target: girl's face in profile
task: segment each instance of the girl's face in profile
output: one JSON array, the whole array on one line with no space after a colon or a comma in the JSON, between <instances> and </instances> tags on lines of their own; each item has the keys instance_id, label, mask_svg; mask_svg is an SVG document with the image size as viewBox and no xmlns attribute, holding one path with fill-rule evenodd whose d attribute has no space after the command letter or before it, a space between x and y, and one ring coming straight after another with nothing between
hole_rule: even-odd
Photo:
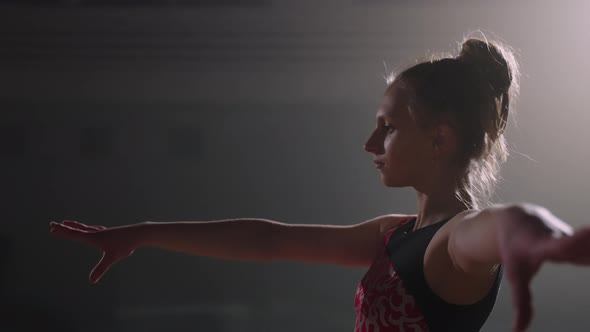
<instances>
[{"instance_id":1,"label":"girl's face in profile","mask_svg":"<svg viewBox=\"0 0 590 332\"><path fill-rule=\"evenodd\" d=\"M415 186L425 181L433 166L433 140L418 125L410 114L406 93L394 85L388 91L383 98L376 115L377 125L365 145L365 151L374 154L374 161L381 174L384 184L389 187L398 187Z\"/></svg>"}]
</instances>

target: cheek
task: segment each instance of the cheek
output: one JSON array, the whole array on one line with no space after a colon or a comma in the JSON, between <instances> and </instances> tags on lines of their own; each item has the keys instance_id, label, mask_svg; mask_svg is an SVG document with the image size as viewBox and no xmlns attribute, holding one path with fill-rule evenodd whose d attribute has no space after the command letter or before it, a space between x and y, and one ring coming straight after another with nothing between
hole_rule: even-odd
<instances>
[{"instance_id":1,"label":"cheek","mask_svg":"<svg viewBox=\"0 0 590 332\"><path fill-rule=\"evenodd\" d=\"M419 172L429 161L424 142L420 141L419 138L399 137L393 136L385 142L385 146L387 157L388 166L394 171L402 173L405 175L415 172Z\"/></svg>"},{"instance_id":2,"label":"cheek","mask_svg":"<svg viewBox=\"0 0 590 332\"><path fill-rule=\"evenodd\" d=\"M386 138L384 145L386 153L388 158L387 158L389 162L398 162L403 160L408 156L409 148L407 142L404 141L403 137L398 136L394 134Z\"/></svg>"},{"instance_id":3,"label":"cheek","mask_svg":"<svg viewBox=\"0 0 590 332\"><path fill-rule=\"evenodd\" d=\"M413 163L413 158L412 153L407 145L403 141L393 136L390 140L385 142L385 146L387 158L387 168L392 171L398 174L402 173L406 173Z\"/></svg>"}]
</instances>

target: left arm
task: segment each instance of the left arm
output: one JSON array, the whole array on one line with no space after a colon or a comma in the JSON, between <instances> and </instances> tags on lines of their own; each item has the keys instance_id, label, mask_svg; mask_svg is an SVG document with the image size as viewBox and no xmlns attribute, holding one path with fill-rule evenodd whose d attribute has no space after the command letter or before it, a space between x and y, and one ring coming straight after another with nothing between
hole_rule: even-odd
<instances>
[{"instance_id":1,"label":"left arm","mask_svg":"<svg viewBox=\"0 0 590 332\"><path fill-rule=\"evenodd\" d=\"M565 235L569 236L573 235L573 229L546 209L537 205L522 203L523 204L499 205L479 211L465 211L456 217L450 233L448 248L449 254L456 267L468 273L482 265L490 265L503 263L503 248L519 246L530 244L529 240L556 239Z\"/></svg>"},{"instance_id":2,"label":"left arm","mask_svg":"<svg viewBox=\"0 0 590 332\"><path fill-rule=\"evenodd\" d=\"M503 264L506 276L511 286L513 303L516 312L515 331L524 330L528 325L532 316L530 282L544 261L566 262L578 264L590 264L590 228L579 230L574 234L572 227L555 216L547 209L533 204L523 203L522 204L500 205L479 211L466 211L453 218L448 241L448 253L455 267L468 274L474 275L495 264Z\"/></svg>"}]
</instances>

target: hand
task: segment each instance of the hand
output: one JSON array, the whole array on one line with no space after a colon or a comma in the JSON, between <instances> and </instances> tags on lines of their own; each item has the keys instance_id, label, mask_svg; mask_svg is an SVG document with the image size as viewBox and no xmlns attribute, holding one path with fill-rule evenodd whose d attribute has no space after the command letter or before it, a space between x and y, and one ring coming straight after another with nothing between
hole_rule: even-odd
<instances>
[{"instance_id":1,"label":"hand","mask_svg":"<svg viewBox=\"0 0 590 332\"><path fill-rule=\"evenodd\" d=\"M110 269L112 265L134 253L135 247L124 234L120 228L107 228L103 226L91 226L80 223L76 221L64 220L62 223L50 222L50 231L54 236L78 241L97 248L102 251L102 257L90 273L89 277L89 281L93 284L97 283L106 272Z\"/></svg>"},{"instance_id":2,"label":"hand","mask_svg":"<svg viewBox=\"0 0 590 332\"><path fill-rule=\"evenodd\" d=\"M512 298L515 311L514 331L523 331L529 326L533 313L530 285L533 276L537 273L543 262L548 261L590 265L590 228L585 228L574 232L570 226L545 209L533 210L513 218L508 218L501 233L500 248L506 276L512 288Z\"/></svg>"}]
</instances>

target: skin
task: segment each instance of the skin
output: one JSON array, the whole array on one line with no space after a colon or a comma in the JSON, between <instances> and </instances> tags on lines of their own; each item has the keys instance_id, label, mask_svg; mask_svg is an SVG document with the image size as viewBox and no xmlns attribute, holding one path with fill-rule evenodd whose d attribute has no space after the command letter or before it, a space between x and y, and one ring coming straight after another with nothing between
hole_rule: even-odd
<instances>
[{"instance_id":1,"label":"skin","mask_svg":"<svg viewBox=\"0 0 590 332\"><path fill-rule=\"evenodd\" d=\"M458 172L454 162L458 140L452 128L441 124L425 129L416 123L407 108L407 96L395 86L387 92L377 113L377 126L366 142L365 149L385 166L379 170L383 184L388 187L413 187L417 194L417 229L451 218L436 234L429 244L424 259L425 278L432 290L448 302L466 304L475 302L489 290L498 264L503 264L506 277L511 286L515 317L513 331L524 331L529 324L533 314L529 284L544 262L553 262L590 265L590 227L575 230L543 207L528 203L498 205L480 210L468 210L466 206L455 198L453 178ZM381 243L386 232L408 216L390 213L357 224L343 226L337 225L288 224L265 219L246 218L212 221L182 222L145 222L117 227L91 226L75 221L49 222L50 233L54 236L83 243L102 251L102 256L89 275L90 282L95 284L118 262L132 255L138 248L149 247L223 259L254 261L286 260L368 268L382 248Z\"/></svg>"},{"instance_id":2,"label":"skin","mask_svg":"<svg viewBox=\"0 0 590 332\"><path fill-rule=\"evenodd\" d=\"M420 228L453 216L468 208L454 196L455 184L452 180L458 171L452 164L457 142L456 135L450 127L443 125L427 130L422 129L409 113L406 93L394 84L393 88L383 98L381 105L376 114L377 126L365 144L365 150L374 155L374 161L383 163L383 167L380 171L382 180L385 186L392 187L413 187L417 193L418 205L416 228Z\"/></svg>"},{"instance_id":3,"label":"skin","mask_svg":"<svg viewBox=\"0 0 590 332\"><path fill-rule=\"evenodd\" d=\"M575 264L584 264L589 261L588 229L581 230L575 234L572 228L543 207L527 203L500 205L478 211L468 209L454 194L455 183L451 180L461 171L454 167L458 141L456 133L448 125L440 124L427 128L420 126L409 111L406 92L394 83L384 97L376 116L377 125L365 145L365 150L373 155L374 161L384 165L379 170L384 185L388 187L411 187L415 189L418 203L416 229L450 218L449 222L440 229L430 242L424 258L425 277L432 290L449 303L462 304L471 304L482 298L489 291L499 264L504 264L506 277L511 285L515 312L514 331L524 331L532 319L532 305L529 285L532 278L538 271L544 261L569 261Z\"/></svg>"}]
</instances>

